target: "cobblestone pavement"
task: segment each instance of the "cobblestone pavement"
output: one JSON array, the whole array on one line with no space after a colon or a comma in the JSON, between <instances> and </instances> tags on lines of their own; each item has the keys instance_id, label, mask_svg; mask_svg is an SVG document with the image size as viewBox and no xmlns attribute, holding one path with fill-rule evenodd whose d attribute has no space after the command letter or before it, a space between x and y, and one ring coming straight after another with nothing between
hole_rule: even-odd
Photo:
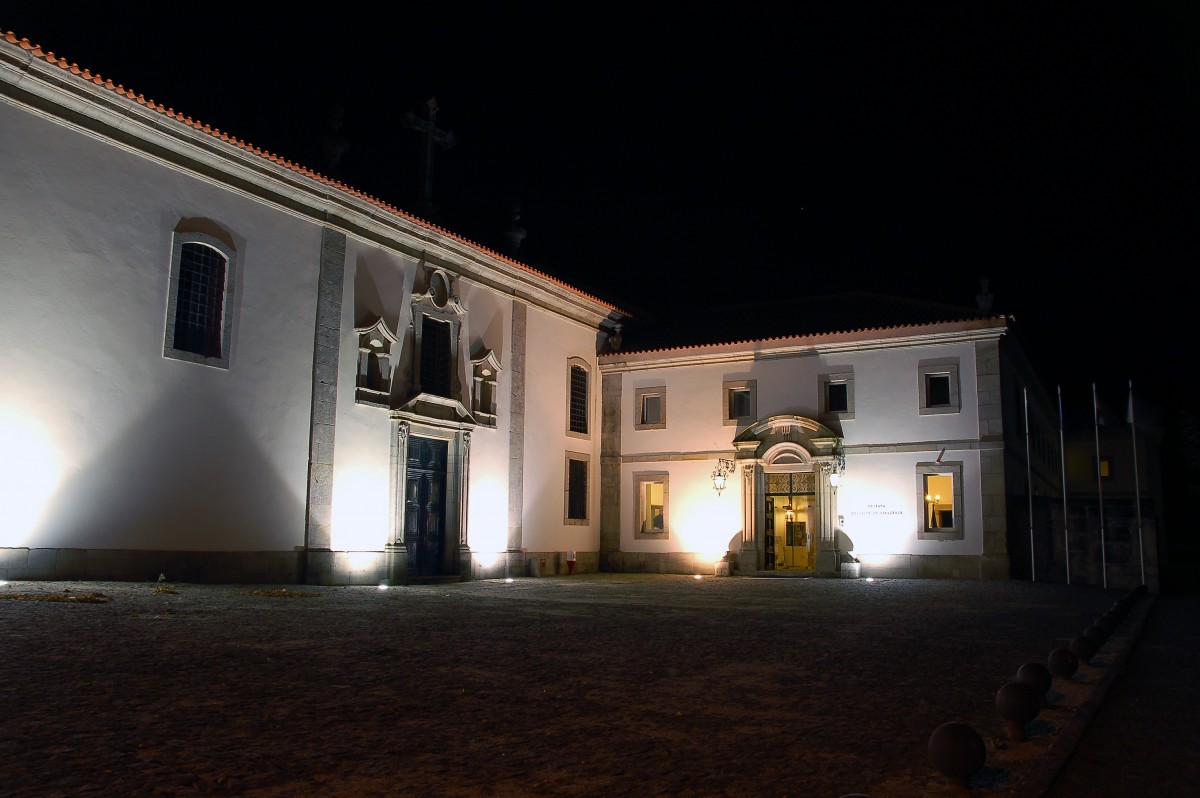
<instances>
[{"instance_id":1,"label":"cobblestone pavement","mask_svg":"<svg viewBox=\"0 0 1200 798\"><path fill-rule=\"evenodd\" d=\"M1069 679L1057 678L1022 742L1011 741L995 708L995 694L1027 662L1043 662L1112 607L1124 592L1050 583L919 580L703 578L667 575L589 575L379 588L168 584L174 592L158 593L152 583L14 582L0 586L0 695L0 796L430 796L456 798L547 796L685 796L935 796L959 794L928 762L928 737L944 721L967 722L986 741L987 763L970 781L972 796L1043 796L1079 739L1079 718L1087 719L1132 645L1156 597L1141 598L1096 657Z\"/></svg>"}]
</instances>

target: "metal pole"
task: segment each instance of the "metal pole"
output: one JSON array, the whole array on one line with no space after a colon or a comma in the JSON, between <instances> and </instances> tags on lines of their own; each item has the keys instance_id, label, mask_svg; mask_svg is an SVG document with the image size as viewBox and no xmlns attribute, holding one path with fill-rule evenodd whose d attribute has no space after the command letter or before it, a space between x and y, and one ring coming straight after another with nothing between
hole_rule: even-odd
<instances>
[{"instance_id":1,"label":"metal pole","mask_svg":"<svg viewBox=\"0 0 1200 798\"><path fill-rule=\"evenodd\" d=\"M1036 562L1034 540L1033 493L1031 462L1031 451L1028 400L1028 388L1023 386L1026 461L1027 467L1027 491L1029 510L1029 520L1031 571L1031 581L1036 581Z\"/></svg>"},{"instance_id":2,"label":"metal pole","mask_svg":"<svg viewBox=\"0 0 1200 798\"><path fill-rule=\"evenodd\" d=\"M1137 510L1137 518L1140 562L1141 566L1141 584L1145 586L1144 552L1143 548L1142 525L1142 516L1140 502L1140 482L1138 472L1138 455L1133 391L1132 386L1133 381L1129 380L1129 422L1131 427L1135 484L1135 502Z\"/></svg>"},{"instance_id":3,"label":"metal pole","mask_svg":"<svg viewBox=\"0 0 1200 798\"><path fill-rule=\"evenodd\" d=\"M1098 400L1094 381L1092 385L1095 434L1096 469L1099 504L1100 533L1101 537L1102 577L1103 588L1107 588L1107 580L1103 499L1101 465L1099 441L1099 429Z\"/></svg>"},{"instance_id":4,"label":"metal pole","mask_svg":"<svg viewBox=\"0 0 1200 798\"><path fill-rule=\"evenodd\" d=\"M1064 548L1066 560L1066 583L1070 585L1070 569L1069 536L1068 532L1069 522L1066 481L1064 425L1062 407L1062 397L1061 386L1057 386L1060 435L1060 465L1062 485L1063 511L1064 537Z\"/></svg>"}]
</instances>

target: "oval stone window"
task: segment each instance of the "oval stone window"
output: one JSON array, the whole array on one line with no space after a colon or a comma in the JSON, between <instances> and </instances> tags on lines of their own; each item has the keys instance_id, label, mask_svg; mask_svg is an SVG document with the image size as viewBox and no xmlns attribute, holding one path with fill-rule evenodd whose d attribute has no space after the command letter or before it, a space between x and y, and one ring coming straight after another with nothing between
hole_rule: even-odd
<instances>
[{"instance_id":1,"label":"oval stone window","mask_svg":"<svg viewBox=\"0 0 1200 798\"><path fill-rule=\"evenodd\" d=\"M435 305L440 308L444 307L448 300L449 293L447 283L444 275L440 273L435 273L432 278L431 293L432 299Z\"/></svg>"}]
</instances>

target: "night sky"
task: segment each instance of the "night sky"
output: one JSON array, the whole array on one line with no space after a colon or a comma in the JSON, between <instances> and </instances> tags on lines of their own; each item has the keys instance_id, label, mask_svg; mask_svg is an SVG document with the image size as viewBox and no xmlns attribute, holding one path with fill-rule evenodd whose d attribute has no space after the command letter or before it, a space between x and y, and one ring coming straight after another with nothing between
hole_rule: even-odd
<instances>
[{"instance_id":1,"label":"night sky","mask_svg":"<svg viewBox=\"0 0 1200 798\"><path fill-rule=\"evenodd\" d=\"M824 4L798 11L751 5L675 14L632 7L562 5L561 12L413 12L409 6L337 7L344 17L295 12L269 15L205 4L182 12L44 3L0 11L0 28L232 135L422 216L421 138L405 121L436 97L438 127L453 134L454 146L434 149L432 221L637 314L720 326L720 312L695 315L692 306L864 290L970 305L986 277L998 312L1011 314L1050 390L1061 384L1070 414L1091 416L1091 383L1121 411L1130 379L1136 393L1161 405L1179 404L1180 364L1193 360L1190 318L1196 294L1197 147L1200 140L1200 4L1137 3L1112 11L1081 4ZM517 205L526 237L514 254L505 237Z\"/></svg>"}]
</instances>

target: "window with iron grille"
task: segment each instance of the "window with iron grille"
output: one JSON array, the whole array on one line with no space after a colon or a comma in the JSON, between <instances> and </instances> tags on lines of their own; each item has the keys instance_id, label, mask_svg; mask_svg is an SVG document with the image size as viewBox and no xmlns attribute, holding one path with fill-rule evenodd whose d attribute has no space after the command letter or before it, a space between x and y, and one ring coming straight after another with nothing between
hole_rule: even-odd
<instances>
[{"instance_id":1,"label":"window with iron grille","mask_svg":"<svg viewBox=\"0 0 1200 798\"><path fill-rule=\"evenodd\" d=\"M210 357L219 357L221 353L221 323L225 282L225 259L219 252L201 244L189 243L183 245L180 263L179 286L176 297L174 348Z\"/></svg>"},{"instance_id":2,"label":"window with iron grille","mask_svg":"<svg viewBox=\"0 0 1200 798\"><path fill-rule=\"evenodd\" d=\"M585 456L568 452L566 464L566 523L571 524L585 523L588 518L588 461Z\"/></svg>"},{"instance_id":3,"label":"window with iron grille","mask_svg":"<svg viewBox=\"0 0 1200 798\"><path fill-rule=\"evenodd\" d=\"M234 283L235 251L226 243L213 236L205 234L176 232L173 241L164 343L164 357L224 368L228 368L232 328L232 287Z\"/></svg>"},{"instance_id":4,"label":"window with iron grille","mask_svg":"<svg viewBox=\"0 0 1200 798\"><path fill-rule=\"evenodd\" d=\"M584 435L588 434L588 372L584 367L573 364L570 368L569 403L569 432Z\"/></svg>"},{"instance_id":5,"label":"window with iron grille","mask_svg":"<svg viewBox=\"0 0 1200 798\"><path fill-rule=\"evenodd\" d=\"M420 379L422 392L449 398L451 394L451 368L450 323L437 320L427 316L423 319L422 330Z\"/></svg>"}]
</instances>

